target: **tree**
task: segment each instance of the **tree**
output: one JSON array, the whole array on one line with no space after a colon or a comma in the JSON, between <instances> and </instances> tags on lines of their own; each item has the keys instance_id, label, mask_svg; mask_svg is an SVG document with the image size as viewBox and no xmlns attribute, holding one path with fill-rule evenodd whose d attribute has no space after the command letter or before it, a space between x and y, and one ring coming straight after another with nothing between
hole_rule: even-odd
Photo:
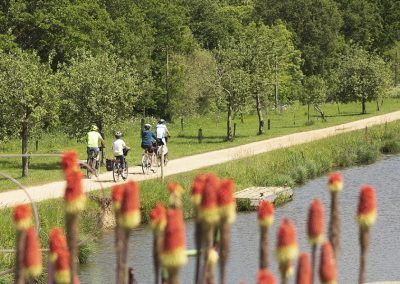
<instances>
[{"instance_id":1,"label":"tree","mask_svg":"<svg viewBox=\"0 0 400 284\"><path fill-rule=\"evenodd\" d=\"M343 57L339 65L337 72L337 78L338 86L335 88L336 92L336 96L340 101L345 102L357 101L361 102L362 108L362 114L366 114L366 102L376 100L386 95L391 83L392 75L389 69L383 59L377 55L369 53L363 49L358 47L353 47L348 54Z\"/></svg>"},{"instance_id":2,"label":"tree","mask_svg":"<svg viewBox=\"0 0 400 284\"><path fill-rule=\"evenodd\" d=\"M115 56L104 53L94 56L84 51L80 56L71 60L71 65L64 64L59 75L62 98L61 105L61 116L66 133L73 137L82 138L89 128L91 124L97 124L103 137L106 128L110 127L132 116L133 107L139 92L136 72L127 64L118 60Z\"/></svg>"},{"instance_id":3,"label":"tree","mask_svg":"<svg viewBox=\"0 0 400 284\"><path fill-rule=\"evenodd\" d=\"M53 77L49 65L40 63L40 59L35 53L25 52L19 49L15 49L10 53L0 52L0 139L5 140L16 137L21 138L21 151L23 155L28 154L28 143L31 136L34 131L42 128L43 123L49 124L57 121L58 97L57 91L54 87ZM25 155L22 159L22 177L28 176L28 159Z\"/></svg>"},{"instance_id":4,"label":"tree","mask_svg":"<svg viewBox=\"0 0 400 284\"><path fill-rule=\"evenodd\" d=\"M313 76L306 77L304 81L304 86L303 93L298 100L303 104L308 106L308 123L310 120L310 105L314 105L321 115L323 120L325 120L324 114L319 107L319 105L324 103L326 99L326 94L327 90L326 85L323 79L319 76L311 75Z\"/></svg>"}]
</instances>

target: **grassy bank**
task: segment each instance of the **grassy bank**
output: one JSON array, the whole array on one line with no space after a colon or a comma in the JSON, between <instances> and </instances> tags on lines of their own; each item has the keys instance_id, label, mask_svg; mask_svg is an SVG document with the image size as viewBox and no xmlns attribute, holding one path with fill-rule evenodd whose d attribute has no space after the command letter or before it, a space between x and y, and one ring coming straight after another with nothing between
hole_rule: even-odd
<instances>
[{"instance_id":1,"label":"grassy bank","mask_svg":"<svg viewBox=\"0 0 400 284\"><path fill-rule=\"evenodd\" d=\"M395 122L365 130L344 134L310 143L276 151L215 166L205 169L214 172L223 177L228 176L233 178L236 182L238 190L251 186L274 186L287 185L294 186L338 168L372 163L378 159L381 153L400 153L400 124ZM158 200L167 201L166 183L170 181L178 181L187 189L189 189L192 181L196 175L205 170L200 170L168 177L164 184L154 180L141 183L141 203L143 210L143 222L148 223L148 212ZM39 203L39 211L41 227L40 234L43 246L47 246L47 233L51 227L64 225L64 217L63 204L61 200L50 200ZM12 222L11 209L1 211L0 227L2 234L0 234L0 249L14 247L15 234ZM93 232L98 232L95 227L95 221L100 213L99 207L91 200L86 211L82 216L82 238L89 235ZM11 266L13 261L13 254L0 254L0 270ZM190 217L192 213L188 190L184 194L183 203L186 217ZM96 192L95 195L102 195L102 192ZM104 193L109 196L109 189Z\"/></svg>"},{"instance_id":2,"label":"grassy bank","mask_svg":"<svg viewBox=\"0 0 400 284\"><path fill-rule=\"evenodd\" d=\"M395 98L385 100L379 112L377 112L375 102L368 103L367 108L368 114L360 115L360 105L355 103L343 105L328 104L323 107L328 121L323 122L312 109L311 123L307 123L307 107L296 104L281 112L269 112L265 117L267 129L267 119L271 120L271 129L266 131L265 135L257 135L258 125L257 115L244 115L243 124L237 116L236 121L236 138L231 142L225 142L226 128L225 113L218 113L212 116L192 117L184 118L183 132L179 119L173 123L169 123L168 127L172 135L169 145L171 159L224 148L293 133L326 127L382 114L400 109L400 99ZM30 177L21 179L21 160L17 159L0 159L0 171L7 173L26 185L40 184L62 179L62 175L59 169L59 158L31 158L30 163ZM35 141L31 141L29 148L30 153L59 153L66 149L74 149L78 151L82 159L86 158L84 142L69 138L62 132L44 134L39 142L37 152ZM141 154L139 133L140 121L135 120L123 123L116 128L124 133L124 139L133 149L128 157L129 165L139 164ZM20 142L16 140L5 143L0 143L0 153L20 153ZM16 188L12 183L0 178L0 191ZM106 133L106 144L110 147L113 135L111 130ZM202 128L204 136L202 144L198 143L197 136L199 128ZM145 122L150 122L155 125L155 119L148 118Z\"/></svg>"}]
</instances>

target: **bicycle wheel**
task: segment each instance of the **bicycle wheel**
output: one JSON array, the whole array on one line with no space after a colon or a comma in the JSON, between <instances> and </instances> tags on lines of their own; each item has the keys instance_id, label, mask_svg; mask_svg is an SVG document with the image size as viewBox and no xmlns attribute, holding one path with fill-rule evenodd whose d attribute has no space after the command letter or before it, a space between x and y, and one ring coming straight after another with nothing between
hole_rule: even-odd
<instances>
[{"instance_id":1,"label":"bicycle wheel","mask_svg":"<svg viewBox=\"0 0 400 284\"><path fill-rule=\"evenodd\" d=\"M120 169L119 162L115 162L113 165L113 176L114 182L117 182L119 180L120 174Z\"/></svg>"},{"instance_id":2,"label":"bicycle wheel","mask_svg":"<svg viewBox=\"0 0 400 284\"><path fill-rule=\"evenodd\" d=\"M157 156L154 152L150 158L151 160L151 170L154 172L152 173L157 173L158 171L159 165L157 161Z\"/></svg>"},{"instance_id":3,"label":"bicycle wheel","mask_svg":"<svg viewBox=\"0 0 400 284\"><path fill-rule=\"evenodd\" d=\"M142 157L141 163L142 169L143 174L148 174L148 156L147 154L143 154Z\"/></svg>"},{"instance_id":4,"label":"bicycle wheel","mask_svg":"<svg viewBox=\"0 0 400 284\"><path fill-rule=\"evenodd\" d=\"M87 178L90 179L92 175L92 172L90 168L91 166L92 160L91 162L92 158L88 158L87 161Z\"/></svg>"},{"instance_id":5,"label":"bicycle wheel","mask_svg":"<svg viewBox=\"0 0 400 284\"><path fill-rule=\"evenodd\" d=\"M124 167L121 172L121 176L123 180L126 180L128 176L128 164L126 160L125 159L125 163Z\"/></svg>"}]
</instances>

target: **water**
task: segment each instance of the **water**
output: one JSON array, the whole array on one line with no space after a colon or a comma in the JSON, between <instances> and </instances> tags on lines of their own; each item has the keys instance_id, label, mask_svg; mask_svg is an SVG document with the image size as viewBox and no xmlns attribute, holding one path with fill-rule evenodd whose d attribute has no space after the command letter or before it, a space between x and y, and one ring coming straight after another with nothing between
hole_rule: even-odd
<instances>
[{"instance_id":1,"label":"water","mask_svg":"<svg viewBox=\"0 0 400 284\"><path fill-rule=\"evenodd\" d=\"M355 216L360 185L367 183L372 185L377 189L378 207L378 219L371 231L371 246L369 251L367 267L367 282L386 280L400 280L399 262L400 256L400 211L399 180L400 156L390 156L372 165L352 168L342 171L345 181L345 188L340 195L341 235L341 250L338 260L338 283L357 283L359 259L358 232ZM232 228L231 253L228 269L228 283L238 283L243 280L247 283L254 283L258 265L258 251L259 235L255 212L237 214L237 219ZM321 199L325 206L325 213L329 211L329 195L326 189L327 177L322 177L309 182L294 190L295 194L293 201L276 210L276 215L270 239L270 255L273 260L271 269L278 277L278 272L274 258L275 238L278 225L283 217L289 217L293 219L297 228L300 247L302 251L310 252L310 248L307 242L306 231L307 210L311 199L317 197ZM80 275L82 283L114 283L114 273L115 261L113 231L105 234L97 246L97 251L90 256L89 263L81 267ZM153 283L152 248L152 232L145 228L140 228L131 235L129 246L129 264L134 266L136 280L140 283ZM194 258L190 258L189 262L181 272L181 283L193 283L194 265ZM189 221L186 227L186 236L189 249L194 247L193 234L194 229L193 222Z\"/></svg>"}]
</instances>

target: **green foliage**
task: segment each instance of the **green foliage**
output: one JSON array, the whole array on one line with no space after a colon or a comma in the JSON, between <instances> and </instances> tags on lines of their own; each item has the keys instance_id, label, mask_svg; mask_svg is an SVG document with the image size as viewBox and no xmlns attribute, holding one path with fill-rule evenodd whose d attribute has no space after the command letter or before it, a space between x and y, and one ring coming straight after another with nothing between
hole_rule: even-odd
<instances>
[{"instance_id":1,"label":"green foliage","mask_svg":"<svg viewBox=\"0 0 400 284\"><path fill-rule=\"evenodd\" d=\"M68 134L75 137L83 137L92 123L97 124L102 132L108 127L111 127L117 123L131 116L132 112L132 105L135 101L140 91L138 88L137 74L133 68L112 55L102 53L95 56L84 52L79 57L71 59L71 65L62 65L61 72L59 78L60 90L62 94L62 101L61 116L63 123L63 127Z\"/></svg>"}]
</instances>

